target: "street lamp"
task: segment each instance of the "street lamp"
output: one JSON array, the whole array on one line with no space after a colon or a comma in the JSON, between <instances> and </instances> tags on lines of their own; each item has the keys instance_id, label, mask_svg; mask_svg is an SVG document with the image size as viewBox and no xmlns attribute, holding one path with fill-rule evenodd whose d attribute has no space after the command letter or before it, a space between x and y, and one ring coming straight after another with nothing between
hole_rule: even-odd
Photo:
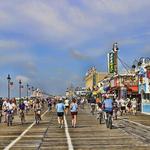
<instances>
[{"instance_id":1,"label":"street lamp","mask_svg":"<svg viewBox=\"0 0 150 150\"><path fill-rule=\"evenodd\" d=\"M28 96L29 84L27 82L27 102L28 100Z\"/></svg>"},{"instance_id":2,"label":"street lamp","mask_svg":"<svg viewBox=\"0 0 150 150\"><path fill-rule=\"evenodd\" d=\"M9 74L8 75L7 79L8 81L8 99L10 99L10 84L11 78Z\"/></svg>"},{"instance_id":3,"label":"street lamp","mask_svg":"<svg viewBox=\"0 0 150 150\"><path fill-rule=\"evenodd\" d=\"M22 82L23 81L19 80L19 97L21 100L21 92L22 84L21 86Z\"/></svg>"}]
</instances>

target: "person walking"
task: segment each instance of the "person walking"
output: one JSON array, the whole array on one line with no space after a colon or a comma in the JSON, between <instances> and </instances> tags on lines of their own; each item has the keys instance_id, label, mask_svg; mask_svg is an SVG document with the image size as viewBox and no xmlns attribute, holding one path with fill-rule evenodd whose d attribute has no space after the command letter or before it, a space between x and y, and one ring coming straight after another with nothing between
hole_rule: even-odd
<instances>
[{"instance_id":1,"label":"person walking","mask_svg":"<svg viewBox=\"0 0 150 150\"><path fill-rule=\"evenodd\" d=\"M47 101L48 105L48 111L49 113L52 109L52 99L50 98L49 97Z\"/></svg>"},{"instance_id":2,"label":"person walking","mask_svg":"<svg viewBox=\"0 0 150 150\"><path fill-rule=\"evenodd\" d=\"M64 118L65 105L64 104L61 99L57 101L59 102L56 104L56 108L58 119L59 128L63 128Z\"/></svg>"},{"instance_id":3,"label":"person walking","mask_svg":"<svg viewBox=\"0 0 150 150\"><path fill-rule=\"evenodd\" d=\"M65 106L65 110L66 116L68 114L69 106L70 101L69 100L67 97L64 101Z\"/></svg>"},{"instance_id":4,"label":"person walking","mask_svg":"<svg viewBox=\"0 0 150 150\"><path fill-rule=\"evenodd\" d=\"M137 102L135 98L133 98L132 103L132 109L133 115L136 115L137 111Z\"/></svg>"},{"instance_id":5,"label":"person walking","mask_svg":"<svg viewBox=\"0 0 150 150\"><path fill-rule=\"evenodd\" d=\"M77 120L78 107L77 102L75 98L74 99L73 97L72 102L70 106L70 108L72 119L72 127L76 128Z\"/></svg>"}]
</instances>

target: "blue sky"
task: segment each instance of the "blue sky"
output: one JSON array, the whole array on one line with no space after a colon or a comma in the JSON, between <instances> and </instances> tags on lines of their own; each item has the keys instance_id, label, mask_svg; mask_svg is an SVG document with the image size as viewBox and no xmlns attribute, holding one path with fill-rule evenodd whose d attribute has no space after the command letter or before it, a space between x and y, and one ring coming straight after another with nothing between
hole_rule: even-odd
<instances>
[{"instance_id":1,"label":"blue sky","mask_svg":"<svg viewBox=\"0 0 150 150\"><path fill-rule=\"evenodd\" d=\"M79 85L83 85L83 78L88 68L94 65L100 71L107 71L107 54L112 47L113 42L118 42L120 50L119 51L119 55L127 64L131 65L134 60L144 56L150 57L150 11L149 13L150 4L150 0L70 0L1 0L0 5L0 71L0 95L7 96L7 82L6 78L8 74L11 74L13 83L15 83L12 89L12 96L18 96L18 80L22 79L24 84L28 83L33 86L41 88L50 93L55 94L63 94L68 86L72 83L76 86Z\"/></svg>"}]
</instances>

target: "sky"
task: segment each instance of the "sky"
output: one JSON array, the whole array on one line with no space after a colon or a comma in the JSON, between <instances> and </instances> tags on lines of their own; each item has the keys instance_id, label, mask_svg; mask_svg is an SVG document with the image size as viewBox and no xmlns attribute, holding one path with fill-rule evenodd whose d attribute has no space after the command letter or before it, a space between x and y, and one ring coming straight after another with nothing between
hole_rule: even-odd
<instances>
[{"instance_id":1,"label":"sky","mask_svg":"<svg viewBox=\"0 0 150 150\"><path fill-rule=\"evenodd\" d=\"M11 88L11 97L18 96L18 81L21 79L24 85L28 84L41 89L50 94L64 94L67 87L68 87L72 84L75 86L84 86L84 78L85 74L90 67L95 66L98 71L107 72L107 54L112 48L112 44L117 41L119 49L119 57L127 64L131 66L133 61L142 57L150 57L150 0L1 0L0 3L0 79L0 96L7 97L7 75L10 74L14 84ZM26 90L24 87L22 95L26 96ZM123 71L120 65L120 70Z\"/></svg>"}]
</instances>

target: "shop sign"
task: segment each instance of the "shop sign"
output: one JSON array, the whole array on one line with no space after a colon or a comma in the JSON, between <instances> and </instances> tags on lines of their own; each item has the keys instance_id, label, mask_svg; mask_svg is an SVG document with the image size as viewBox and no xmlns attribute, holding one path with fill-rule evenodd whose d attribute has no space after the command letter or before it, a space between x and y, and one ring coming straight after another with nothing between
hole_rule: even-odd
<instances>
[{"instance_id":1,"label":"shop sign","mask_svg":"<svg viewBox=\"0 0 150 150\"><path fill-rule=\"evenodd\" d=\"M109 73L114 73L115 69L114 64L114 54L115 53L111 52L109 53L108 54L108 69Z\"/></svg>"}]
</instances>

